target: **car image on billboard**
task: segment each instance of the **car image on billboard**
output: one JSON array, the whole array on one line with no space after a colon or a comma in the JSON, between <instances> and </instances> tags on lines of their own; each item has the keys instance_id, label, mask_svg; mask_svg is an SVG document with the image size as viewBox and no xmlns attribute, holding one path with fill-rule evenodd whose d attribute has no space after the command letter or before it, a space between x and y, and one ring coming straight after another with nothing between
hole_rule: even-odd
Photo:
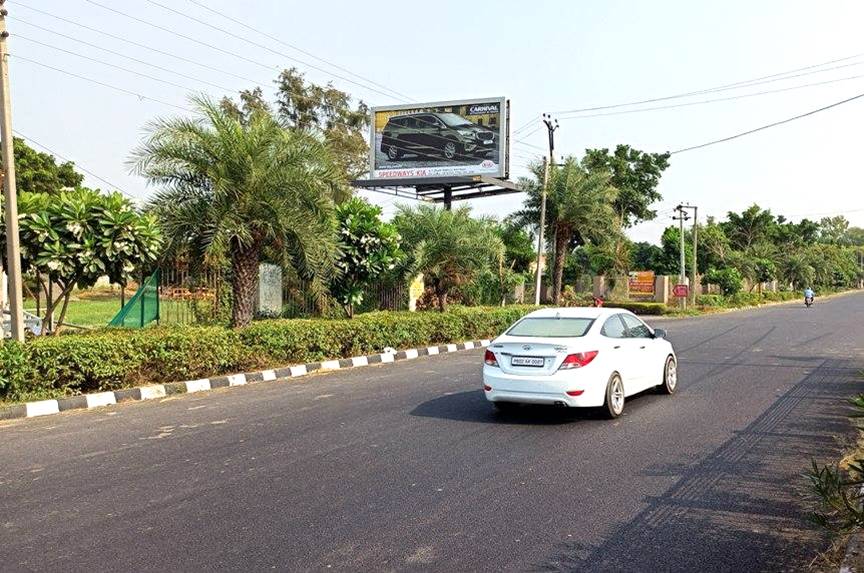
<instances>
[{"instance_id":1,"label":"car image on billboard","mask_svg":"<svg viewBox=\"0 0 864 573\"><path fill-rule=\"evenodd\" d=\"M373 179L399 179L473 176L478 175L505 176L506 136L506 106L504 97L485 99L373 108L370 167Z\"/></svg>"}]
</instances>

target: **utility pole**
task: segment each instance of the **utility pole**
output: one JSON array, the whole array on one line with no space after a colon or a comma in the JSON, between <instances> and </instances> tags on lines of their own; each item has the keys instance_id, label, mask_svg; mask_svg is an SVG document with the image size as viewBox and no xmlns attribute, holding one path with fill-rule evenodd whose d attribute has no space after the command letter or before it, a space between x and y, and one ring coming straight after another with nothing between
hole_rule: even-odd
<instances>
[{"instance_id":1,"label":"utility pole","mask_svg":"<svg viewBox=\"0 0 864 573\"><path fill-rule=\"evenodd\" d=\"M536 268L535 293L535 305L540 305L541 299L540 293L542 284L542 263L544 251L544 239L546 212L546 201L550 176L550 172L554 158L554 132L559 128L557 120L553 120L551 115L544 113L542 117L548 133L549 154L548 158L544 160L544 178L541 199L540 223L538 237L538 248ZM554 242L555 237L553 237L553 246Z\"/></svg>"},{"instance_id":2,"label":"utility pole","mask_svg":"<svg viewBox=\"0 0 864 573\"><path fill-rule=\"evenodd\" d=\"M546 180L542 183L546 188L548 194L548 180L555 166L555 132L558 128L558 119L553 124L551 114L543 113L543 122L546 126L546 131L549 136L549 159L546 170ZM555 259L558 258L558 230L557 227L552 235L552 264L555 265ZM553 276L552 289L555 304L559 303L561 297L560 293L555 293L555 282ZM545 212L546 207L544 202L543 208ZM554 270L554 267L549 268Z\"/></svg>"},{"instance_id":3,"label":"utility pole","mask_svg":"<svg viewBox=\"0 0 864 573\"><path fill-rule=\"evenodd\" d=\"M690 290L689 292L691 305L695 306L696 302L696 288L697 266L698 234L697 219L698 207L693 205L678 205L682 209L693 209L692 245L692 254L690 280Z\"/></svg>"},{"instance_id":4,"label":"utility pole","mask_svg":"<svg viewBox=\"0 0 864 573\"><path fill-rule=\"evenodd\" d=\"M24 342L23 300L16 185L13 140L11 121L11 107L9 83L7 41L6 18L8 12L3 6L6 0L0 0L0 109L0 145L2 145L2 157L4 172L5 223L7 246L7 267L12 339Z\"/></svg>"},{"instance_id":5,"label":"utility pole","mask_svg":"<svg viewBox=\"0 0 864 573\"><path fill-rule=\"evenodd\" d=\"M673 220L679 220L680 252L680 261L679 284L686 284L686 258L684 232L684 221L689 219L689 217L684 211L685 207L680 204L675 209L678 213L677 217L673 216ZM680 304L682 308L686 308L686 298L681 297Z\"/></svg>"},{"instance_id":6,"label":"utility pole","mask_svg":"<svg viewBox=\"0 0 864 573\"><path fill-rule=\"evenodd\" d=\"M536 264L535 293L535 305L539 306L541 301L542 264L544 249L544 234L545 222L546 200L547 189L549 174L549 161L544 158L544 179L541 197L541 207L538 238L538 248Z\"/></svg>"}]
</instances>

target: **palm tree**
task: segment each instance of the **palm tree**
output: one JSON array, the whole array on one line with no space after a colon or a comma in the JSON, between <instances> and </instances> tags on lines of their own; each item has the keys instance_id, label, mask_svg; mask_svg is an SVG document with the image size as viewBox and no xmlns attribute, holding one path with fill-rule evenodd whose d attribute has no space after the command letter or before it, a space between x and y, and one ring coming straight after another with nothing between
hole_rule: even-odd
<instances>
[{"instance_id":1,"label":"palm tree","mask_svg":"<svg viewBox=\"0 0 864 573\"><path fill-rule=\"evenodd\" d=\"M130 162L134 171L162 188L151 201L151 208L160 217L170 249L186 249L195 257L226 257L230 261L233 298L231 323L236 327L247 325L252 320L259 261L264 249L278 253L321 293L331 270L336 247L333 199L339 192L342 177L326 145L317 137L303 130L287 128L265 109L255 110L245 119L204 97L192 98L198 112L196 117L160 119L149 124L147 137L133 153Z\"/></svg>"},{"instance_id":2,"label":"palm tree","mask_svg":"<svg viewBox=\"0 0 864 573\"><path fill-rule=\"evenodd\" d=\"M490 221L472 218L468 207L452 210L447 210L428 205L420 205L415 208L400 206L394 221L403 240L403 247L411 250L410 271L423 273L425 282L433 288L441 312L446 311L448 295L455 289L475 279L483 272L490 269L492 264L503 257L504 246Z\"/></svg>"},{"instance_id":3,"label":"palm tree","mask_svg":"<svg viewBox=\"0 0 864 573\"><path fill-rule=\"evenodd\" d=\"M613 205L618 192L610 183L611 176L604 172L586 172L575 157L570 156L561 165L551 170L546 202L546 235L554 248L553 271L553 296L555 304L560 304L564 265L568 253L575 247L589 243L603 244L610 240L618 241L619 229ZM536 165L532 167L534 178L521 180L521 186L527 191L523 209L516 214L515 218L526 226L536 227L539 221L543 182L543 165Z\"/></svg>"}]
</instances>

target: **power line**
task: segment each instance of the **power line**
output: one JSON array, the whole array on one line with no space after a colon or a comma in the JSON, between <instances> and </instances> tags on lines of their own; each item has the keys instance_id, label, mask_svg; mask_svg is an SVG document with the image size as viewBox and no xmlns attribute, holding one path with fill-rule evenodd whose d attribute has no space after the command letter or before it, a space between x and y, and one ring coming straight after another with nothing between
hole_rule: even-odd
<instances>
[{"instance_id":1,"label":"power line","mask_svg":"<svg viewBox=\"0 0 864 573\"><path fill-rule=\"evenodd\" d=\"M812 71L790 76L791 73L807 70L839 62L861 57L864 53L842 58L777 74L774 74L740 82L693 91L654 98L608 105L596 106L557 112L561 114L578 113L638 105L680 98L732 90L779 81L783 81L807 75L829 71L852 66L860 65L864 62L857 62L820 70Z\"/></svg>"},{"instance_id":2,"label":"power line","mask_svg":"<svg viewBox=\"0 0 864 573\"><path fill-rule=\"evenodd\" d=\"M259 34L282 45L302 53L316 60L327 64L333 67L365 81L371 84L389 91L404 99L413 101L413 98L363 76L355 73L350 70L332 62L317 56L299 47L284 41L277 37L255 28L247 24L220 11L214 9L196 0L186 0L197 6L232 22L242 27Z\"/></svg>"},{"instance_id":3,"label":"power line","mask_svg":"<svg viewBox=\"0 0 864 573\"><path fill-rule=\"evenodd\" d=\"M105 87L131 95L135 96L141 100L148 100L168 106L186 111L191 112L191 109L155 98L130 90L87 77L28 58L15 54L9 54L16 59L28 62L49 69L83 80Z\"/></svg>"},{"instance_id":4,"label":"power line","mask_svg":"<svg viewBox=\"0 0 864 573\"><path fill-rule=\"evenodd\" d=\"M224 28L215 25L153 0L144 0L149 3L175 14L240 40L248 43L253 46L270 52L326 74L387 97L394 97L393 95L334 73L330 72L325 69L264 45L249 39ZM398 95L396 99L402 99Z\"/></svg>"},{"instance_id":5,"label":"power line","mask_svg":"<svg viewBox=\"0 0 864 573\"><path fill-rule=\"evenodd\" d=\"M584 119L598 117L631 114L645 112L679 108L748 98L825 85L864 78L864 74L811 83L764 91L712 99L644 108L606 112L601 113L566 117L560 118L563 120Z\"/></svg>"},{"instance_id":6,"label":"power line","mask_svg":"<svg viewBox=\"0 0 864 573\"><path fill-rule=\"evenodd\" d=\"M20 34L16 34L16 39L21 39L52 49L103 65L110 67L145 78L189 91L196 91L192 88L153 76L149 75L102 60L56 46L35 40Z\"/></svg>"},{"instance_id":7,"label":"power line","mask_svg":"<svg viewBox=\"0 0 864 573\"><path fill-rule=\"evenodd\" d=\"M263 68L272 70L280 67L263 63L234 52L200 40L167 27L144 19L100 3L95 0L85 0L89 3L132 20L171 34L211 49L234 57ZM177 13L186 17L249 43L255 46L275 53L283 57L309 65L297 59L287 55L228 31L154 2L146 0L167 10ZM393 96L376 89L358 83L346 78L341 78L370 91L378 93L387 97Z\"/></svg>"},{"instance_id":8,"label":"power line","mask_svg":"<svg viewBox=\"0 0 864 573\"><path fill-rule=\"evenodd\" d=\"M133 57L71 36L16 18L16 23L22 23L27 25L59 36L84 45L127 59L131 61L198 82L206 84L216 88L228 91L235 91L234 88L219 85L203 79L192 76ZM20 34L15 34L15 37L28 39L24 36ZM29 39L30 41L36 42L36 40ZM45 44L49 47L54 47L49 45Z\"/></svg>"},{"instance_id":9,"label":"power line","mask_svg":"<svg viewBox=\"0 0 864 573\"><path fill-rule=\"evenodd\" d=\"M16 130L13 131L15 135L41 148L64 161L71 163L77 168L98 180L117 190L131 199L137 202L139 199L128 193L122 188L114 184L80 165L30 137L23 134Z\"/></svg>"},{"instance_id":10,"label":"power line","mask_svg":"<svg viewBox=\"0 0 864 573\"><path fill-rule=\"evenodd\" d=\"M688 147L671 152L671 154L678 154L702 148L736 139L761 131L807 117L815 114L859 99L864 98L864 93L862 93L817 109L792 117L765 125L727 137Z\"/></svg>"},{"instance_id":11,"label":"power line","mask_svg":"<svg viewBox=\"0 0 864 573\"><path fill-rule=\"evenodd\" d=\"M255 84L263 83L257 80L238 75L220 68L206 64L169 52L157 49L149 45L136 42L120 36L109 33L104 31L58 15L22 4L18 3L15 8L24 8L56 19L122 42L188 63L213 71ZM51 32L57 34L56 32L46 29Z\"/></svg>"}]
</instances>

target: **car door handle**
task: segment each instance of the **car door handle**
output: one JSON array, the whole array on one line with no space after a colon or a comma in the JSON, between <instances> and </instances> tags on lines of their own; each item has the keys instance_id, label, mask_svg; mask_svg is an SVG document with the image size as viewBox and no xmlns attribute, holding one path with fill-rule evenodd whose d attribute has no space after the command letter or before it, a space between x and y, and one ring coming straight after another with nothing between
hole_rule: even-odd
<instances>
[{"instance_id":1,"label":"car door handle","mask_svg":"<svg viewBox=\"0 0 864 573\"><path fill-rule=\"evenodd\" d=\"M640 349L645 349L646 347L647 346L644 345L640 346Z\"/></svg>"},{"instance_id":2,"label":"car door handle","mask_svg":"<svg viewBox=\"0 0 864 573\"><path fill-rule=\"evenodd\" d=\"M614 349L619 349L622 347L619 345L617 345L612 348Z\"/></svg>"}]
</instances>

